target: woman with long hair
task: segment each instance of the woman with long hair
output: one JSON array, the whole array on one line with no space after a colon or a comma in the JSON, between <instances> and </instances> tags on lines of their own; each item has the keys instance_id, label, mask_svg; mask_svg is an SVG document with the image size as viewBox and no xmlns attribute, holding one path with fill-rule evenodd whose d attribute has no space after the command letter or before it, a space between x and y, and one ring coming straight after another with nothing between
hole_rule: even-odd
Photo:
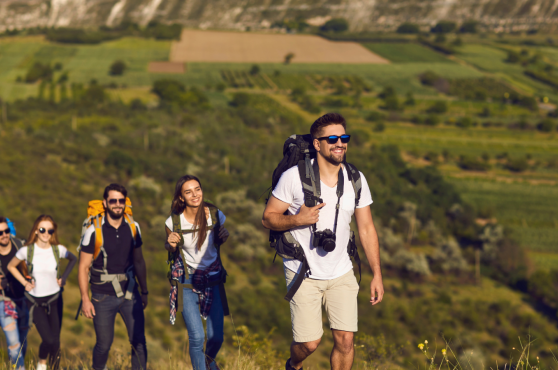
<instances>
[{"instance_id":1,"label":"woman with long hair","mask_svg":"<svg viewBox=\"0 0 558 370\"><path fill-rule=\"evenodd\" d=\"M226 217L214 205L204 200L201 182L196 176L185 175L177 181L171 207L171 215L166 221L167 240L165 247L169 252L171 264L170 282L172 286L170 297L170 322L174 324L177 312L181 310L187 328L189 339L189 349L193 370L219 370L215 358L223 342L224 317L228 312L223 284L226 273L221 263L219 248L230 235L223 225ZM207 321L207 344L204 352L205 336L202 317Z\"/></svg>"},{"instance_id":2,"label":"woman with long hair","mask_svg":"<svg viewBox=\"0 0 558 370\"><path fill-rule=\"evenodd\" d=\"M61 294L67 278L77 261L76 257L63 246L59 244L57 232L57 224L50 215L41 215L36 219L25 244L16 254L8 265L8 269L11 273L25 288L25 294L30 311L30 321L35 324L43 343L39 346L39 361L36 370L46 370L48 360L50 369L54 370L58 369L60 360L60 337L63 303ZM65 258L70 260L62 276L59 272L60 259ZM22 275L17 267L22 261L26 261L27 269L26 277Z\"/></svg>"}]
</instances>

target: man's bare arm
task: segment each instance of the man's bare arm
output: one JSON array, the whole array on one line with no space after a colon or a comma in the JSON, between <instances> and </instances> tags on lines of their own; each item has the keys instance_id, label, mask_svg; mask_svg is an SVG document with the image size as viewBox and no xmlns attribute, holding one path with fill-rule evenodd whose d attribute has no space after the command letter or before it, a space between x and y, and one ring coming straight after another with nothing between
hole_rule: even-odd
<instances>
[{"instance_id":1,"label":"man's bare arm","mask_svg":"<svg viewBox=\"0 0 558 370\"><path fill-rule=\"evenodd\" d=\"M325 204L325 202L314 207L309 208L304 205L301 208L299 213L295 215L287 215L283 214L289 209L289 204L280 200L273 196L269 200L263 214L262 223L265 228L277 231L285 231L297 227L315 224L319 218L319 211Z\"/></svg>"},{"instance_id":2,"label":"man's bare arm","mask_svg":"<svg viewBox=\"0 0 558 370\"><path fill-rule=\"evenodd\" d=\"M371 286L371 301L373 305L381 302L384 293L381 268L379 244L376 230L373 221L369 205L368 207L358 208L355 211L355 216L358 228L359 236L360 240L370 266L373 272L374 276Z\"/></svg>"}]
</instances>

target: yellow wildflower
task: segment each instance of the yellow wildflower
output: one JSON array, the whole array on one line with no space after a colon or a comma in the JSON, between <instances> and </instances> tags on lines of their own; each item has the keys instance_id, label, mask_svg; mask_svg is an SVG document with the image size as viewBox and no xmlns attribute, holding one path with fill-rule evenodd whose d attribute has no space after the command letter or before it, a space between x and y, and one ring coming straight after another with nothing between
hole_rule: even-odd
<instances>
[{"instance_id":1,"label":"yellow wildflower","mask_svg":"<svg viewBox=\"0 0 558 370\"><path fill-rule=\"evenodd\" d=\"M446 349L442 349L441 351L444 356L446 355Z\"/></svg>"},{"instance_id":2,"label":"yellow wildflower","mask_svg":"<svg viewBox=\"0 0 558 370\"><path fill-rule=\"evenodd\" d=\"M428 344L428 342L429 341L425 340L425 344Z\"/></svg>"},{"instance_id":3,"label":"yellow wildflower","mask_svg":"<svg viewBox=\"0 0 558 370\"><path fill-rule=\"evenodd\" d=\"M418 346L418 348L422 351L424 347L424 344L420 343Z\"/></svg>"}]
</instances>

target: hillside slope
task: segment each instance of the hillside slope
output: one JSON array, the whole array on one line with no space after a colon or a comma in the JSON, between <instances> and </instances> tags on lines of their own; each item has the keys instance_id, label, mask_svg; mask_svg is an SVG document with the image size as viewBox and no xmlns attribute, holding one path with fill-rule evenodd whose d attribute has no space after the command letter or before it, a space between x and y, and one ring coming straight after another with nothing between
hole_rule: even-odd
<instances>
[{"instance_id":1,"label":"hillside slope","mask_svg":"<svg viewBox=\"0 0 558 370\"><path fill-rule=\"evenodd\" d=\"M0 29L21 28L39 26L86 26L115 25L126 19L145 25L152 20L180 23L189 27L234 29L257 28L267 28L276 21L286 19L303 18L312 24L319 25L331 17L343 17L351 20L351 28L356 31L392 28L404 21L411 21L427 25L442 19L464 20L475 19L493 28L509 27L522 28L544 24L555 24L558 14L558 1L554 0L420 0L399 0L395 1L381 0L256 0L248 2L243 0L27 0L1 0L0 5Z\"/></svg>"}]
</instances>

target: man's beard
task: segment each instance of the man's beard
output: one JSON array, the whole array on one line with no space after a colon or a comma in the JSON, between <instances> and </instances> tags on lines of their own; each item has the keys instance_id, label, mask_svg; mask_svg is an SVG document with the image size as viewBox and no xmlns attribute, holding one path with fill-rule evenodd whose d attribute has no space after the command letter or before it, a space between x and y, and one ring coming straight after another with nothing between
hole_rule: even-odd
<instances>
[{"instance_id":1,"label":"man's beard","mask_svg":"<svg viewBox=\"0 0 558 370\"><path fill-rule=\"evenodd\" d=\"M8 246L10 244L10 240L9 237L6 243L7 244L3 244L0 240L0 247L4 248Z\"/></svg>"},{"instance_id":2,"label":"man's beard","mask_svg":"<svg viewBox=\"0 0 558 370\"><path fill-rule=\"evenodd\" d=\"M333 153L330 153L330 155L323 158L327 159L325 160L332 164L337 166L345 161L346 151L341 157L341 158L334 156Z\"/></svg>"},{"instance_id":3,"label":"man's beard","mask_svg":"<svg viewBox=\"0 0 558 370\"><path fill-rule=\"evenodd\" d=\"M112 219L117 220L123 217L124 214L123 209L120 214L117 214L113 212L110 208L107 208L107 212L110 216Z\"/></svg>"}]
</instances>

